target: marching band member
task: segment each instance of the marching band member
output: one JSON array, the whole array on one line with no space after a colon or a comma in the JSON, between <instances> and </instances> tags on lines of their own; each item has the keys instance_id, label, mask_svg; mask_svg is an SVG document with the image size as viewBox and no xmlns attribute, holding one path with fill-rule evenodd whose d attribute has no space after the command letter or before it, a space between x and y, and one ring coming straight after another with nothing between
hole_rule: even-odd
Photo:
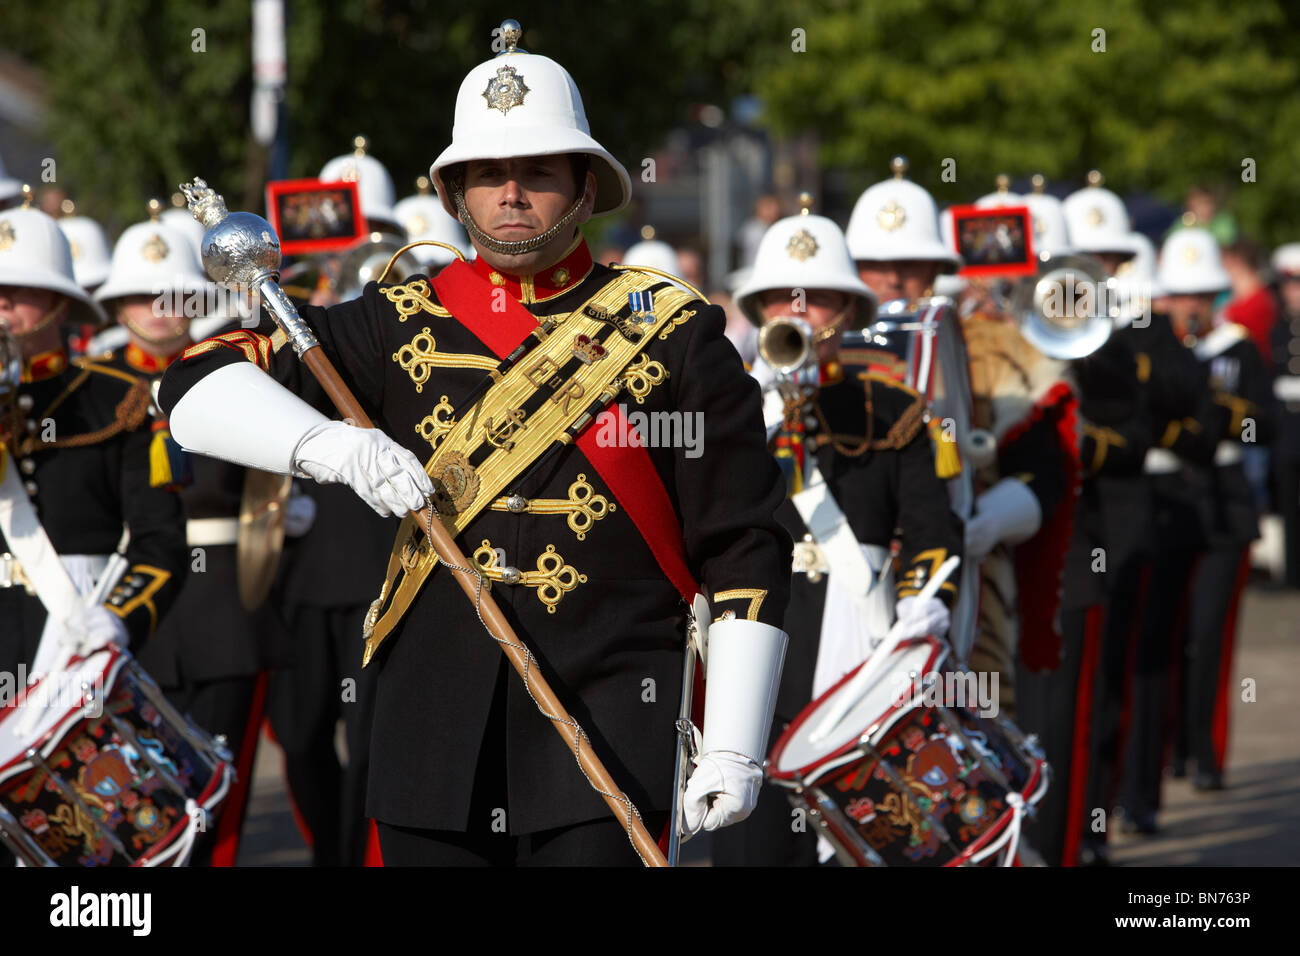
<instances>
[{"instance_id":1,"label":"marching band member","mask_svg":"<svg viewBox=\"0 0 1300 956\"><path fill-rule=\"evenodd\" d=\"M808 704L869 655L873 638L882 638L898 616L909 636L946 633L957 586L946 581L935 598L922 601L916 596L929 577L961 544L960 519L951 511L927 433L925 401L912 390L879 373L846 377L837 359L842 332L868 325L875 313L876 296L857 278L842 231L829 219L808 214L812 198L803 196L803 213L776 222L762 239L749 281L736 293L739 305L754 324L778 334L806 322L806 368L815 372L816 387L784 401L774 389L773 449L786 474L790 494L777 515L797 542L786 628L793 639L781 682L773 741ZM714 862L723 865L812 865L816 859L816 840L792 827L791 809L776 788L771 788L749 821L714 836ZM892 583L890 544L901 527L898 583ZM769 365L755 374L774 375Z\"/></svg>"},{"instance_id":2,"label":"marching band member","mask_svg":"<svg viewBox=\"0 0 1300 956\"><path fill-rule=\"evenodd\" d=\"M1277 503L1284 527L1285 549L1285 583L1290 588L1300 588L1300 243L1287 243L1275 249L1271 261L1280 302L1279 319L1272 330L1273 363L1277 376L1274 384L1275 396L1280 404L1278 437L1274 447L1274 470L1278 492Z\"/></svg>"},{"instance_id":3,"label":"marching band member","mask_svg":"<svg viewBox=\"0 0 1300 956\"><path fill-rule=\"evenodd\" d=\"M186 519L184 525L192 571L177 595L172 611L162 618L152 640L139 653L139 662L156 680L170 701L210 734L223 736L236 760L237 780L215 829L199 839L191 865L233 865L250 786L266 688L258 681L264 665L268 640L276 631L276 617L269 607L250 613L238 599L236 544L247 469L222 460L184 453L171 437L165 419L155 413L150 454L150 485L179 488ZM192 344L190 330L199 303L206 305L211 288L190 238L160 220L160 203L150 203L151 219L128 227L115 245L110 273L95 298L130 336L126 346L100 358L104 364L152 383Z\"/></svg>"},{"instance_id":4,"label":"marching band member","mask_svg":"<svg viewBox=\"0 0 1300 956\"><path fill-rule=\"evenodd\" d=\"M905 178L908 166L905 157L897 156L890 162L894 177L875 184L863 192L855 204L846 231L846 239L859 276L881 303L896 299L915 301L929 295L938 274L955 270L961 259L940 240L936 207L927 190Z\"/></svg>"},{"instance_id":5,"label":"marching band member","mask_svg":"<svg viewBox=\"0 0 1300 956\"><path fill-rule=\"evenodd\" d=\"M149 388L144 379L83 358L69 361L60 333L60 320L103 322L102 310L76 282L68 241L52 218L26 205L0 213L0 320L21 350L21 382L7 398L0 424L0 476L5 500L0 519L5 554L0 562L0 668L18 674L22 665L32 675L50 670L65 645L83 654L106 645L143 644L173 602L188 569L179 499L166 489L150 485ZM100 582L126 527L125 569L114 582ZM105 602L84 607L67 606L63 580L82 594L105 593ZM28 529L12 535L14 526Z\"/></svg>"},{"instance_id":6,"label":"marching band member","mask_svg":"<svg viewBox=\"0 0 1300 956\"><path fill-rule=\"evenodd\" d=\"M452 142L430 169L444 207L464 223L478 255L473 264L453 263L435 279L366 287L361 299L301 312L345 381L390 435L330 421L294 396L306 374L269 322L190 353L166 375L160 398L185 446L272 470L349 483L380 514L437 511L447 517L521 638L529 645L652 830L665 825L673 794L673 745L682 665L687 577L699 579L710 599L707 696L701 752L684 794L683 823L689 834L743 820L755 804L786 636L780 629L789 590L790 540L772 515L785 494L779 470L766 451L758 392L722 333L721 312L659 280L595 265L577 224L627 205L631 187L626 171L591 137L576 84L554 60L517 50L518 24L505 24L506 50L470 71L458 92ZM435 564L409 516L400 529L388 581L367 622L379 672L367 805L388 864L628 863L635 860L623 828L573 767L572 755L514 678L453 577ZM600 426L568 434L593 397L611 394L617 379L638 412L701 424L702 445L651 448L619 439L622 410L611 411ZM540 326L546 338L503 374L500 360Z\"/></svg>"},{"instance_id":7,"label":"marching band member","mask_svg":"<svg viewBox=\"0 0 1300 956\"><path fill-rule=\"evenodd\" d=\"M1197 768L1194 784L1197 790L1221 790L1227 738L1227 703L1239 597L1248 569L1248 545L1259 534L1254 503L1241 463L1242 444L1271 441L1274 419L1268 376L1246 329L1230 323L1211 328L1213 301L1229 284L1214 237L1206 230L1188 227L1172 233L1162 248L1157 278L1172 330L1202 365L1209 379L1195 413L1170 423L1159 444L1175 457L1176 479L1156 485L1156 526L1162 544L1184 527L1181 549L1163 551L1157 560L1142 621L1134 696L1134 722L1128 748L1122 804L1129 825L1139 833L1155 833L1164 760L1166 713L1172 671L1187 690L1177 719L1186 723L1189 749Z\"/></svg>"},{"instance_id":8,"label":"marching band member","mask_svg":"<svg viewBox=\"0 0 1300 956\"><path fill-rule=\"evenodd\" d=\"M87 292L93 294L108 276L110 252L107 239L101 226L89 217L76 215L75 205L71 199L64 199L60 205L61 215L57 222L67 238L72 255L74 272L78 284ZM70 351L75 355L86 354L91 339L97 330L96 326L84 324L78 328L64 323Z\"/></svg>"}]
</instances>

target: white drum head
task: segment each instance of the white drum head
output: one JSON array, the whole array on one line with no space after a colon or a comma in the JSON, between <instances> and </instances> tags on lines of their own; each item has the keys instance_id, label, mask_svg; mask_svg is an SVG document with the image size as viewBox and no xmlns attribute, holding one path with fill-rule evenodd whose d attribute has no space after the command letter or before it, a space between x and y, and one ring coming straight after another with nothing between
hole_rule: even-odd
<instances>
[{"instance_id":1,"label":"white drum head","mask_svg":"<svg viewBox=\"0 0 1300 956\"><path fill-rule=\"evenodd\" d=\"M850 709L828 737L814 742L810 738L830 706L851 688L851 679L866 662L856 668L800 714L777 743L772 755L770 773L772 777L789 779L797 775L806 780L810 773L836 756L852 751L860 738L874 725L881 724L871 735L877 741L890 726L911 709L913 699L925 674L937 668L948 650L938 641L930 638L904 644L896 649L882 675Z\"/></svg>"},{"instance_id":2,"label":"white drum head","mask_svg":"<svg viewBox=\"0 0 1300 956\"><path fill-rule=\"evenodd\" d=\"M54 675L43 678L22 705L0 709L0 775L17 758L21 758L31 747L41 745L52 731L66 730L66 725L80 719L82 706L87 702L83 684L93 688L101 704L110 691L112 679L108 672L124 660L120 653L104 649ZM40 708L39 716L33 721L25 719L33 707Z\"/></svg>"}]
</instances>

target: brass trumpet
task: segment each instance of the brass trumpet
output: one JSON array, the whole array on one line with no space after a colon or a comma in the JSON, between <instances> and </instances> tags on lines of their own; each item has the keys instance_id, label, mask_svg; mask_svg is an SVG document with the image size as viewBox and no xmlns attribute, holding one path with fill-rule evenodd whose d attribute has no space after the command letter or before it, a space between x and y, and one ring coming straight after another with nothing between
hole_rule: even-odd
<instances>
[{"instance_id":1,"label":"brass trumpet","mask_svg":"<svg viewBox=\"0 0 1300 956\"><path fill-rule=\"evenodd\" d=\"M1110 303L1113 286L1100 262L1093 257L1084 255L1041 256L1037 275L1023 277L1012 287L1006 309L1015 320L1023 337L1044 355L1060 360L1078 359L1091 354L1105 344L1113 328Z\"/></svg>"},{"instance_id":2,"label":"brass trumpet","mask_svg":"<svg viewBox=\"0 0 1300 956\"><path fill-rule=\"evenodd\" d=\"M765 324L759 329L757 346L760 356L778 375L789 376L815 361L813 354L815 336L809 324L804 320L792 318L778 318Z\"/></svg>"},{"instance_id":3,"label":"brass trumpet","mask_svg":"<svg viewBox=\"0 0 1300 956\"><path fill-rule=\"evenodd\" d=\"M344 252L335 259L328 254L315 256L292 265L282 271L279 285L292 299L307 301L321 284L322 276L328 280L340 301L346 301L358 296L368 282L379 279L389 261L405 244L398 238L384 233L372 232L370 236ZM400 283L408 276L424 271L414 256L408 252L399 256L388 276L388 280Z\"/></svg>"}]
</instances>

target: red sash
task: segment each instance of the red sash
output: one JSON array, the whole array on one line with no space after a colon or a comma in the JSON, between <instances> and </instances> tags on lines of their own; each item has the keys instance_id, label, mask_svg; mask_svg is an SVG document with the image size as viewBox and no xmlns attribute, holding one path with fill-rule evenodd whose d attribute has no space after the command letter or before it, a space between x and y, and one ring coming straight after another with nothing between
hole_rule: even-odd
<instances>
[{"instance_id":1,"label":"red sash","mask_svg":"<svg viewBox=\"0 0 1300 956\"><path fill-rule=\"evenodd\" d=\"M645 447L619 441L619 447L601 447L596 439L599 429L588 426L574 441L637 528L663 572L689 605L699 588L687 564L685 548L675 510ZM440 304L500 359L510 354L538 325L538 319L508 294L496 295L498 290L482 278L467 264L458 260L445 267L432 282ZM618 435L626 435L630 427L617 405L601 413L596 422L604 426L612 415Z\"/></svg>"}]
</instances>

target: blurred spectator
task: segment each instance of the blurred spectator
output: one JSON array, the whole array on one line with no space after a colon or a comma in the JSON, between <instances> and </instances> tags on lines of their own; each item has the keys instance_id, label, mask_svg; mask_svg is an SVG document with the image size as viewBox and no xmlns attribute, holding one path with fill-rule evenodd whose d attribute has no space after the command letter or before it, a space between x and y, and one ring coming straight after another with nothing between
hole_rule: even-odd
<instances>
[{"instance_id":1,"label":"blurred spectator","mask_svg":"<svg viewBox=\"0 0 1300 956\"><path fill-rule=\"evenodd\" d=\"M1245 327L1268 369L1272 371L1271 337L1274 325L1277 320L1277 304L1260 274L1261 262L1259 246L1252 240L1243 236L1222 250L1222 263L1231 280L1231 299L1222 313L1225 321L1237 323Z\"/></svg>"},{"instance_id":2,"label":"blurred spectator","mask_svg":"<svg viewBox=\"0 0 1300 956\"><path fill-rule=\"evenodd\" d=\"M771 225L781 218L781 204L778 196L772 193L766 193L759 196L755 203L754 216L741 226L737 238L739 246L739 267L749 267L754 261L758 247L763 235Z\"/></svg>"},{"instance_id":3,"label":"blurred spectator","mask_svg":"<svg viewBox=\"0 0 1300 956\"><path fill-rule=\"evenodd\" d=\"M1182 227L1197 226L1207 229L1222 246L1228 246L1236 241L1238 234L1237 224L1231 213L1226 210L1220 210L1214 195L1207 187L1197 185L1188 189L1185 199L1185 214L1171 226L1168 233Z\"/></svg>"},{"instance_id":4,"label":"blurred spectator","mask_svg":"<svg viewBox=\"0 0 1300 956\"><path fill-rule=\"evenodd\" d=\"M1284 523L1285 584L1290 588L1300 588L1300 243L1289 243L1275 250L1272 260L1280 302L1279 320L1275 324L1272 342L1276 375L1275 390L1281 409L1279 433L1273 447L1276 508Z\"/></svg>"},{"instance_id":5,"label":"blurred spectator","mask_svg":"<svg viewBox=\"0 0 1300 956\"><path fill-rule=\"evenodd\" d=\"M681 278L697 288L702 289L705 284L705 268L703 256L697 248L691 245L678 248L678 260Z\"/></svg>"}]
</instances>

